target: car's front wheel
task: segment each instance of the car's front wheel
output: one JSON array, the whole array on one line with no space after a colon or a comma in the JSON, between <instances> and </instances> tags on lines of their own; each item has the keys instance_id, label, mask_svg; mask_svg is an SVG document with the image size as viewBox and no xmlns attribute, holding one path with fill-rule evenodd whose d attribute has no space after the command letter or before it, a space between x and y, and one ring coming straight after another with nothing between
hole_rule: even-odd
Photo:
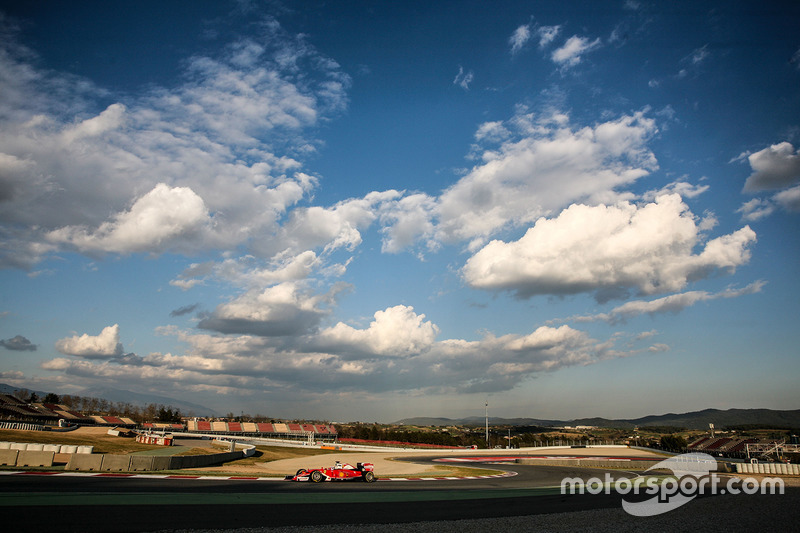
<instances>
[{"instance_id":1,"label":"car's front wheel","mask_svg":"<svg viewBox=\"0 0 800 533\"><path fill-rule=\"evenodd\" d=\"M366 482L370 483L375 481L375 477L373 472L369 471L363 474L363 480Z\"/></svg>"},{"instance_id":2,"label":"car's front wheel","mask_svg":"<svg viewBox=\"0 0 800 533\"><path fill-rule=\"evenodd\" d=\"M323 479L323 473L318 470L316 470L310 473L310 480L315 483L321 482Z\"/></svg>"}]
</instances>

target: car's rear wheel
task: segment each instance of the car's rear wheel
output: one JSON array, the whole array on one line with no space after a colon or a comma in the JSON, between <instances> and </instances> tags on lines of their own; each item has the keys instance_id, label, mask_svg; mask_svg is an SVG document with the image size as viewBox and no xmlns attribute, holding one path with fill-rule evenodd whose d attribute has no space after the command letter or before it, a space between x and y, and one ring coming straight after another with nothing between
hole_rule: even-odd
<instances>
[{"instance_id":1,"label":"car's rear wheel","mask_svg":"<svg viewBox=\"0 0 800 533\"><path fill-rule=\"evenodd\" d=\"M310 480L315 483L321 482L323 479L323 473L318 470L316 470L310 473Z\"/></svg>"},{"instance_id":2,"label":"car's rear wheel","mask_svg":"<svg viewBox=\"0 0 800 533\"><path fill-rule=\"evenodd\" d=\"M366 482L370 483L375 481L375 477L373 472L369 471L363 474L363 480Z\"/></svg>"}]
</instances>

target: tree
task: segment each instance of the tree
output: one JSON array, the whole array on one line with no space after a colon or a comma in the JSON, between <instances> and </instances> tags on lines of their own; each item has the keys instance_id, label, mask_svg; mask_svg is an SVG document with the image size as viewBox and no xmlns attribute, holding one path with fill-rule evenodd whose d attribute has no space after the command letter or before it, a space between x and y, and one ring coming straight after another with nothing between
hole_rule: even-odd
<instances>
[{"instance_id":1,"label":"tree","mask_svg":"<svg viewBox=\"0 0 800 533\"><path fill-rule=\"evenodd\" d=\"M47 393L43 399L43 403L52 404L57 404L61 401L58 395L53 393Z\"/></svg>"},{"instance_id":2,"label":"tree","mask_svg":"<svg viewBox=\"0 0 800 533\"><path fill-rule=\"evenodd\" d=\"M662 449L673 451L682 451L688 446L687 442L684 438L680 436L670 435L665 435L660 438L660 445Z\"/></svg>"}]
</instances>

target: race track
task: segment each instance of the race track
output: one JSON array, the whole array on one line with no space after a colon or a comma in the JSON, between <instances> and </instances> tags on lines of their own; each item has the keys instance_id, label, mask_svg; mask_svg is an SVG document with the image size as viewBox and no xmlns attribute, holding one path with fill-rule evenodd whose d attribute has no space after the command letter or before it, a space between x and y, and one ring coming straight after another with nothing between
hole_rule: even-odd
<instances>
[{"instance_id":1,"label":"race track","mask_svg":"<svg viewBox=\"0 0 800 533\"><path fill-rule=\"evenodd\" d=\"M230 528L359 523L387 523L526 515L619 506L619 497L562 495L558 488L564 476L579 476L585 479L598 475L598 470L555 467L538 467L509 464L491 464L489 468L517 473L506 477L447 480L414 480L391 482L385 479L371 484L356 482L303 483L279 481L189 479L139 476L14 474L0 476L0 506L12 531L91 531L124 532L176 529ZM435 457L424 457L413 461L434 463ZM630 476L634 474L616 472L615 476Z\"/></svg>"}]
</instances>

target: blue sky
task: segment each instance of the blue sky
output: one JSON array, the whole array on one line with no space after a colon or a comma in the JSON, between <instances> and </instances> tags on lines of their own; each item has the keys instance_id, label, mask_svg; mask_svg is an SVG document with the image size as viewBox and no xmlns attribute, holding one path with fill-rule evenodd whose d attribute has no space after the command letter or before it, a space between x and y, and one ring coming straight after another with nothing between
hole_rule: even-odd
<instances>
[{"instance_id":1,"label":"blue sky","mask_svg":"<svg viewBox=\"0 0 800 533\"><path fill-rule=\"evenodd\" d=\"M176 397L216 409L291 418L392 421L406 416L480 416L488 399L493 416L546 418L631 417L708 408L797 408L800 184L800 8L790 2L628 2L138 2L123 6L101 2L0 2L0 383L76 395L108 387Z\"/></svg>"}]
</instances>

